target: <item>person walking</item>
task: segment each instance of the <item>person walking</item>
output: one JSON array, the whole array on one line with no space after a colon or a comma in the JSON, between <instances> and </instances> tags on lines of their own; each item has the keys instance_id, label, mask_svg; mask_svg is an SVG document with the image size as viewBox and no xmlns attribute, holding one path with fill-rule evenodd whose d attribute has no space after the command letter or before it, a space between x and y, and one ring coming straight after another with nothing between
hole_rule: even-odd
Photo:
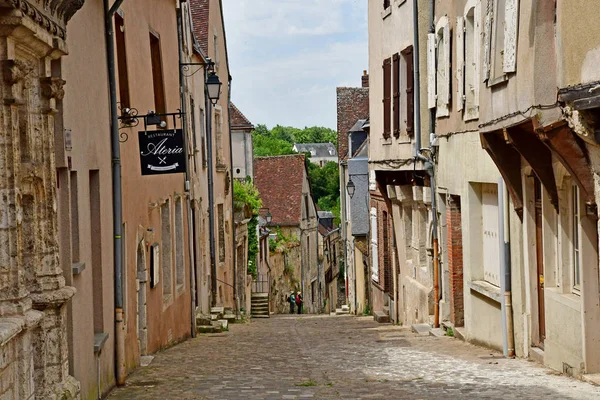
<instances>
[{"instance_id":1,"label":"person walking","mask_svg":"<svg viewBox=\"0 0 600 400\"><path fill-rule=\"evenodd\" d=\"M290 304L290 313L292 314L296 313L295 312L296 296L295 295L293 291L292 291L288 297L288 301Z\"/></svg>"},{"instance_id":2,"label":"person walking","mask_svg":"<svg viewBox=\"0 0 600 400\"><path fill-rule=\"evenodd\" d=\"M298 292L296 296L296 302L297 306L298 314L302 314L303 304L303 299L301 293L302 292Z\"/></svg>"}]
</instances>

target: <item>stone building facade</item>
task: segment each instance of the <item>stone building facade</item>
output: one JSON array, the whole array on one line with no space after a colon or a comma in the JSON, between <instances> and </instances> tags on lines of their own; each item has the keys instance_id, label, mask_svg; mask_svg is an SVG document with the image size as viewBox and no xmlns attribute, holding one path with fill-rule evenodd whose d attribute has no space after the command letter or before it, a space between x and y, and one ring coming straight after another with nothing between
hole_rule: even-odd
<instances>
[{"instance_id":1,"label":"stone building facade","mask_svg":"<svg viewBox=\"0 0 600 400\"><path fill-rule=\"evenodd\" d=\"M70 373L69 358L67 302L75 295L76 289L66 284L64 273L70 272L68 267L62 264L59 249L60 235L56 201L57 197L55 148L65 145L61 135L55 132L62 130L63 119L62 104L65 94L65 82L61 74L62 59L67 53L66 39L67 23L83 5L83 1L65 0L52 3L54 7L45 7L38 1L6 1L0 16L3 78L0 89L4 99L2 125L2 202L0 292L0 397L7 399L41 399L78 398L80 394L79 384Z\"/></svg>"}]
</instances>

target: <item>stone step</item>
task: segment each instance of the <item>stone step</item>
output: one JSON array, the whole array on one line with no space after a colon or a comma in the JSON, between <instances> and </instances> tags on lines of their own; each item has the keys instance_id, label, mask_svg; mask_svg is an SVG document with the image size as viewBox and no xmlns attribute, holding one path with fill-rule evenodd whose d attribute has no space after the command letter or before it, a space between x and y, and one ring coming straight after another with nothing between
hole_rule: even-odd
<instances>
[{"instance_id":1,"label":"stone step","mask_svg":"<svg viewBox=\"0 0 600 400\"><path fill-rule=\"evenodd\" d=\"M388 323L390 322L390 318L388 314L386 314L382 311L375 311L374 314L374 318L376 322L381 323Z\"/></svg>"},{"instance_id":2,"label":"stone step","mask_svg":"<svg viewBox=\"0 0 600 400\"><path fill-rule=\"evenodd\" d=\"M197 326L204 325L210 325L212 320L211 317L212 316L202 315L197 315L196 318L196 324Z\"/></svg>"},{"instance_id":3,"label":"stone step","mask_svg":"<svg viewBox=\"0 0 600 400\"><path fill-rule=\"evenodd\" d=\"M254 301L255 300L251 301L251 304L254 305L258 305L263 304L268 305L269 303L269 301L268 300Z\"/></svg>"},{"instance_id":4,"label":"stone step","mask_svg":"<svg viewBox=\"0 0 600 400\"><path fill-rule=\"evenodd\" d=\"M252 315L269 315L269 311L267 310L252 310Z\"/></svg>"},{"instance_id":5,"label":"stone step","mask_svg":"<svg viewBox=\"0 0 600 400\"><path fill-rule=\"evenodd\" d=\"M348 305L342 305L341 307L342 311L348 311L349 313L350 309Z\"/></svg>"},{"instance_id":6,"label":"stone step","mask_svg":"<svg viewBox=\"0 0 600 400\"><path fill-rule=\"evenodd\" d=\"M236 320L236 315L232 313L228 314L226 314L224 315L222 320L229 321L227 322L234 323Z\"/></svg>"},{"instance_id":7,"label":"stone step","mask_svg":"<svg viewBox=\"0 0 600 400\"><path fill-rule=\"evenodd\" d=\"M256 314L252 314L252 318L270 318L270 317L267 313L267 315Z\"/></svg>"},{"instance_id":8,"label":"stone step","mask_svg":"<svg viewBox=\"0 0 600 400\"><path fill-rule=\"evenodd\" d=\"M252 293L251 297L252 299L259 298L267 298L269 297L269 293Z\"/></svg>"},{"instance_id":9,"label":"stone step","mask_svg":"<svg viewBox=\"0 0 600 400\"><path fill-rule=\"evenodd\" d=\"M446 330L442 328L431 328L429 332L430 337L431 336L438 337L445 337L446 335Z\"/></svg>"},{"instance_id":10,"label":"stone step","mask_svg":"<svg viewBox=\"0 0 600 400\"><path fill-rule=\"evenodd\" d=\"M349 314L349 310L347 308L346 310L339 308L341 309L336 309L336 310L335 314L338 315L344 315Z\"/></svg>"},{"instance_id":11,"label":"stone step","mask_svg":"<svg viewBox=\"0 0 600 400\"><path fill-rule=\"evenodd\" d=\"M196 327L197 334L198 333L221 333L222 331L222 327L220 326L206 325L201 325Z\"/></svg>"},{"instance_id":12,"label":"stone step","mask_svg":"<svg viewBox=\"0 0 600 400\"><path fill-rule=\"evenodd\" d=\"M431 328L431 326L427 324L412 324L411 327L412 331L420 336L429 336Z\"/></svg>"},{"instance_id":13,"label":"stone step","mask_svg":"<svg viewBox=\"0 0 600 400\"><path fill-rule=\"evenodd\" d=\"M210 312L212 313L210 314L223 314L225 310L224 307L212 307Z\"/></svg>"},{"instance_id":14,"label":"stone step","mask_svg":"<svg viewBox=\"0 0 600 400\"><path fill-rule=\"evenodd\" d=\"M383 308L383 312L388 315L390 314L389 310L389 306L384 306Z\"/></svg>"}]
</instances>

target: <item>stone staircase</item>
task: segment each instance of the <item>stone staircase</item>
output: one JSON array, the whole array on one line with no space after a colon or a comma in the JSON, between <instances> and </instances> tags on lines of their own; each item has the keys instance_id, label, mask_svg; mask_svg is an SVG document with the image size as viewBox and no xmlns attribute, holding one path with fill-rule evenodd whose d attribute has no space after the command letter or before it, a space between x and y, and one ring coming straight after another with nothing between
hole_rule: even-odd
<instances>
[{"instance_id":1,"label":"stone staircase","mask_svg":"<svg viewBox=\"0 0 600 400\"><path fill-rule=\"evenodd\" d=\"M337 309L336 308L335 314L338 315L346 315L350 313L349 306L347 305L342 305L341 308Z\"/></svg>"},{"instance_id":2,"label":"stone staircase","mask_svg":"<svg viewBox=\"0 0 600 400\"><path fill-rule=\"evenodd\" d=\"M270 315L269 310L269 297L268 293L252 293L251 298L251 314L252 318L269 318Z\"/></svg>"},{"instance_id":3,"label":"stone staircase","mask_svg":"<svg viewBox=\"0 0 600 400\"><path fill-rule=\"evenodd\" d=\"M233 323L236 321L236 317L231 308L217 307L212 307L210 315L205 315L198 313L196 316L196 329L197 333L219 333L228 330L229 323Z\"/></svg>"}]
</instances>

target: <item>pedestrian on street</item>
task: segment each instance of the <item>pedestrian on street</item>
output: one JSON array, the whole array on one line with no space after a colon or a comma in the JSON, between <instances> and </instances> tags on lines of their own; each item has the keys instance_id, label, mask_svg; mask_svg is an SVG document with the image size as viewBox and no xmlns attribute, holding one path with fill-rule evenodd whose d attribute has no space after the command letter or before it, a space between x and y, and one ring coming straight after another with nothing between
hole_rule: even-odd
<instances>
[{"instance_id":1,"label":"pedestrian on street","mask_svg":"<svg viewBox=\"0 0 600 400\"><path fill-rule=\"evenodd\" d=\"M293 314L295 313L295 309L296 299L294 292L292 291L288 297L288 301L290 304L290 313Z\"/></svg>"},{"instance_id":2,"label":"pedestrian on street","mask_svg":"<svg viewBox=\"0 0 600 400\"><path fill-rule=\"evenodd\" d=\"M302 314L303 303L303 299L301 293L302 292L298 292L296 296L296 305L297 303L298 314Z\"/></svg>"}]
</instances>

